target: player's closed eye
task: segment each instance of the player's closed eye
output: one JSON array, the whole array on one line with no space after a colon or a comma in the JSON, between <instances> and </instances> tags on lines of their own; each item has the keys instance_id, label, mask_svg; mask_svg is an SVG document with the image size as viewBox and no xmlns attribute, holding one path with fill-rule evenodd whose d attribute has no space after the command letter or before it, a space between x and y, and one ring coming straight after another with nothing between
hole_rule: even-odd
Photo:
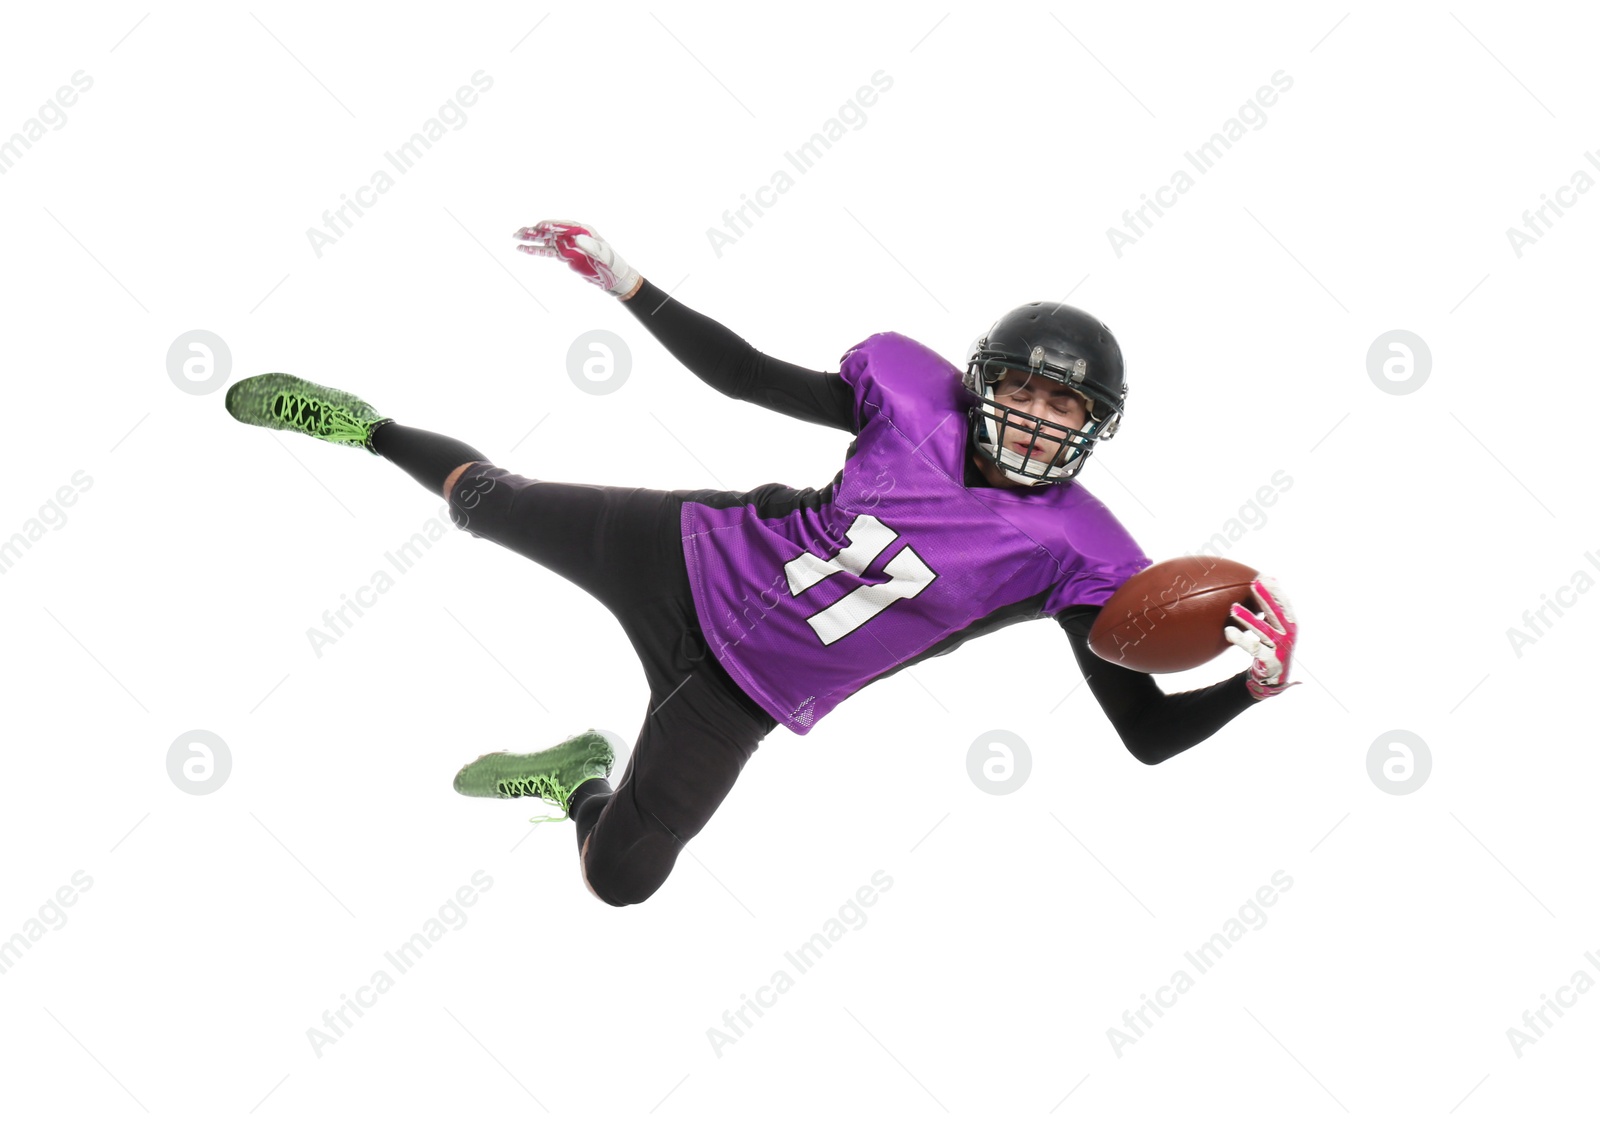
<instances>
[{"instance_id":1,"label":"player's closed eye","mask_svg":"<svg viewBox=\"0 0 1600 1127\"><path fill-rule=\"evenodd\" d=\"M1070 411L1073 405L1079 401L1079 396L1065 388L1052 393L1048 400L1053 409L1064 413ZM1019 402L1028 400L1030 397L1023 388L1018 388L1013 391L1002 393Z\"/></svg>"},{"instance_id":2,"label":"player's closed eye","mask_svg":"<svg viewBox=\"0 0 1600 1127\"><path fill-rule=\"evenodd\" d=\"M1013 373L1009 373L1002 377L996 390L997 394L1017 399L1028 399L1027 390L1030 382L1026 376ZM1069 389L1057 387L1050 392L1050 402L1055 406L1064 406L1078 399L1078 395Z\"/></svg>"}]
</instances>

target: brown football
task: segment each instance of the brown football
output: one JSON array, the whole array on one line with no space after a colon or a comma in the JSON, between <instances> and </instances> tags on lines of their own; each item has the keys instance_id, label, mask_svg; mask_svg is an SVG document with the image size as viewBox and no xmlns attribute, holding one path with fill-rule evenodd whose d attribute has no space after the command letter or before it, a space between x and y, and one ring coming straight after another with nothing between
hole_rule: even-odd
<instances>
[{"instance_id":1,"label":"brown football","mask_svg":"<svg viewBox=\"0 0 1600 1127\"><path fill-rule=\"evenodd\" d=\"M1226 651L1230 645L1222 632L1231 622L1231 605L1237 602L1254 611L1258 608L1249 586L1258 576L1257 570L1235 561L1209 556L1188 556L1156 563L1128 579L1102 608L1091 629L1088 644L1094 654L1122 666L1147 673L1170 673L1196 668Z\"/></svg>"}]
</instances>

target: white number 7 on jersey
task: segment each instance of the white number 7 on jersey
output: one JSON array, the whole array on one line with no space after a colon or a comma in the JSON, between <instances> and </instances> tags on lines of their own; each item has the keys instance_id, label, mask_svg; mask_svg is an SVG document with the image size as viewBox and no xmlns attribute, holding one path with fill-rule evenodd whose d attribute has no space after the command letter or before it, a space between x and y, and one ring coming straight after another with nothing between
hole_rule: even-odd
<instances>
[{"instance_id":1,"label":"white number 7 on jersey","mask_svg":"<svg viewBox=\"0 0 1600 1127\"><path fill-rule=\"evenodd\" d=\"M806 620L825 646L845 637L898 600L915 597L938 577L908 544L883 566L889 578L887 582L858 586ZM808 551L785 564L785 574L792 596L801 593L832 574L845 571L859 578L872 561L895 540L899 534L871 515L857 514L846 535L848 543L827 561Z\"/></svg>"}]
</instances>

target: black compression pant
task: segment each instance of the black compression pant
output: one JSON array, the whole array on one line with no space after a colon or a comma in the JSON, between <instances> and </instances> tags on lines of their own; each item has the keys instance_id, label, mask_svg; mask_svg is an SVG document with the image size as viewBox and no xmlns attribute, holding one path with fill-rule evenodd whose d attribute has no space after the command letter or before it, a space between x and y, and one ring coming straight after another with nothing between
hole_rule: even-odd
<instances>
[{"instance_id":1,"label":"black compression pant","mask_svg":"<svg viewBox=\"0 0 1600 1127\"><path fill-rule=\"evenodd\" d=\"M467 461L475 463L460 476L447 499L456 527L522 554L578 585L614 614L640 659L650 691L647 715L614 794L606 782L590 781L578 788L569 811L577 827L579 848L589 841L583 872L591 888L605 903L620 906L643 902L664 883L684 845L702 830L732 787L756 746L778 724L738 686L711 654L699 624L683 556L680 509L685 499L717 494L713 491L666 491L526 479L496 466L473 448L448 437L390 422L373 432L373 447L438 496L450 471Z\"/></svg>"},{"instance_id":2,"label":"black compression pant","mask_svg":"<svg viewBox=\"0 0 1600 1127\"><path fill-rule=\"evenodd\" d=\"M371 434L372 444L379 454L398 465L433 494L442 495L445 482L450 472L464 463L472 461L487 461L486 456L470 446L453 438L417 428L408 427L390 420L379 425Z\"/></svg>"}]
</instances>

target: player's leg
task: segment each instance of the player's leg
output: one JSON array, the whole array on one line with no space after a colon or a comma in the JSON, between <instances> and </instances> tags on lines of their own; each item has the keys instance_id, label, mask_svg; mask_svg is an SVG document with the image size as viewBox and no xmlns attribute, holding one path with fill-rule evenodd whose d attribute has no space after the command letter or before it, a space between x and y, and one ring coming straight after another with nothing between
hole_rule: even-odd
<instances>
[{"instance_id":1,"label":"player's leg","mask_svg":"<svg viewBox=\"0 0 1600 1127\"><path fill-rule=\"evenodd\" d=\"M453 523L462 530L522 555L582 588L620 618L621 608L659 592L665 579L659 567L652 565L654 545L669 540L678 572L683 573L680 504L674 494L640 487L607 486L532 478L509 471L485 459L469 460L465 454L440 472L440 481L466 463L446 494Z\"/></svg>"},{"instance_id":2,"label":"player's leg","mask_svg":"<svg viewBox=\"0 0 1600 1127\"><path fill-rule=\"evenodd\" d=\"M459 479L460 475L469 468L473 463L469 461L463 463L452 471L445 480L443 492L447 497Z\"/></svg>"},{"instance_id":3,"label":"player's leg","mask_svg":"<svg viewBox=\"0 0 1600 1127\"><path fill-rule=\"evenodd\" d=\"M358 396L283 373L269 373L237 381L225 395L225 409L239 421L272 429L289 430L340 445L359 446L400 466L432 493L446 495L454 524L478 538L488 539L535 560L590 592L609 608L641 589L627 555L635 516L626 503L637 494L644 502L632 509L649 512L652 500L669 496L663 493L527 479L496 466L472 446L447 436L404 425L382 415Z\"/></svg>"},{"instance_id":4,"label":"player's leg","mask_svg":"<svg viewBox=\"0 0 1600 1127\"><path fill-rule=\"evenodd\" d=\"M469 444L448 436L389 420L375 425L370 434L372 448L379 454L405 471L435 496L446 495L452 476L459 467L477 462L488 462L488 457Z\"/></svg>"},{"instance_id":5,"label":"player's leg","mask_svg":"<svg viewBox=\"0 0 1600 1127\"><path fill-rule=\"evenodd\" d=\"M622 906L643 902L663 885L685 845L701 832L733 787L755 748L777 724L749 699L700 645L701 659L678 664L683 677L674 685L654 684L647 717L614 794L604 779L592 779L576 788L568 809L576 826L582 876L590 891L607 904Z\"/></svg>"},{"instance_id":6,"label":"player's leg","mask_svg":"<svg viewBox=\"0 0 1600 1127\"><path fill-rule=\"evenodd\" d=\"M589 486L525 479L491 465L475 464L465 470L449 495L456 523L515 550L578 582L613 612L641 662L651 694L644 723L615 791L604 778L586 778L592 772L554 763L559 756L532 756L565 780L564 808L576 824L585 884L604 902L619 906L641 902L664 883L685 843L699 833L733 786L754 749L777 725L738 685L709 651L700 627L683 554L681 511L684 494L644 489ZM487 793L480 779L469 791ZM490 761L491 773L507 761Z\"/></svg>"},{"instance_id":7,"label":"player's leg","mask_svg":"<svg viewBox=\"0 0 1600 1127\"><path fill-rule=\"evenodd\" d=\"M523 554L579 585L614 612L642 660L652 695L645 723L615 795L602 778L579 785L568 810L577 810L584 880L600 899L615 905L639 903L664 883L685 843L699 833L730 790L752 751L775 724L733 681L707 650L699 626L682 554L680 495L655 490L593 486L529 479L504 470L461 441L397 423L351 394L277 372L240 381L224 397L227 411L242 422L296 432L343 445L361 446L396 463L430 491L445 494L456 526ZM588 775L588 760L558 770Z\"/></svg>"},{"instance_id":8,"label":"player's leg","mask_svg":"<svg viewBox=\"0 0 1600 1127\"><path fill-rule=\"evenodd\" d=\"M628 500L638 515L626 567L640 589L617 609L617 617L641 661L651 692L646 717L614 794L603 778L578 785L567 808L576 825L584 882L601 901L618 906L640 903L664 883L686 843L699 834L733 787L755 748L777 723L741 689L710 651L700 625L684 560L681 530L682 494L641 493Z\"/></svg>"}]
</instances>

